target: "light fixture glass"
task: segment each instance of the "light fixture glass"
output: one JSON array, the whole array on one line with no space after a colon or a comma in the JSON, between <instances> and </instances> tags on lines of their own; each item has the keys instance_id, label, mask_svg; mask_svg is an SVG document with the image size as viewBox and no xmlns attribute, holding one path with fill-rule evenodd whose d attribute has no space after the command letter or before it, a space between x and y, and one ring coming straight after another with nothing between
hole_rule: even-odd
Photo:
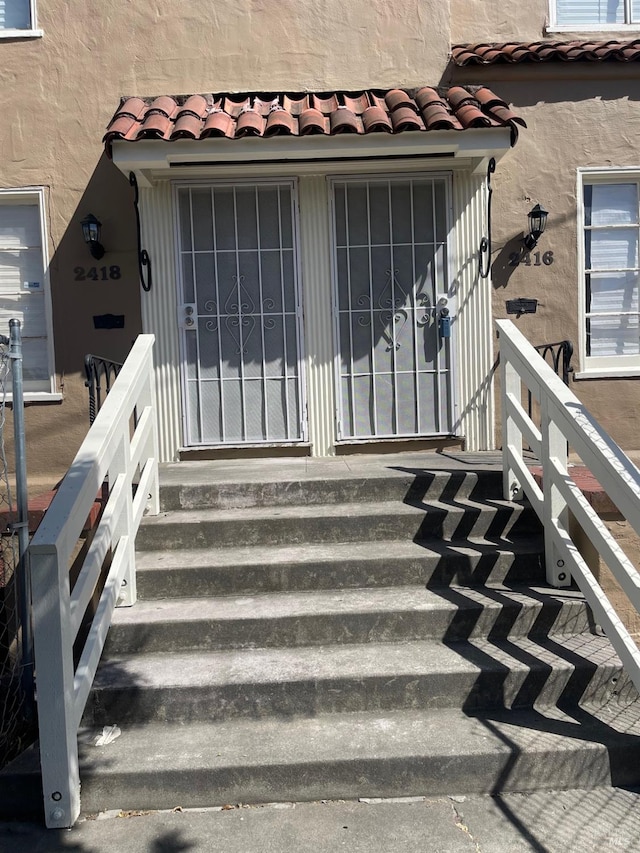
<instances>
[{"instance_id":1,"label":"light fixture glass","mask_svg":"<svg viewBox=\"0 0 640 853\"><path fill-rule=\"evenodd\" d=\"M529 224L529 233L525 236L524 241L525 246L528 250L532 250L537 244L538 239L545 231L548 215L548 211L539 204L536 204L528 214Z\"/></svg>"},{"instance_id":2,"label":"light fixture glass","mask_svg":"<svg viewBox=\"0 0 640 853\"><path fill-rule=\"evenodd\" d=\"M100 244L101 222L92 214L88 214L81 222L82 231L84 240L89 247L93 257L97 259L102 258L105 252L104 247Z\"/></svg>"}]
</instances>

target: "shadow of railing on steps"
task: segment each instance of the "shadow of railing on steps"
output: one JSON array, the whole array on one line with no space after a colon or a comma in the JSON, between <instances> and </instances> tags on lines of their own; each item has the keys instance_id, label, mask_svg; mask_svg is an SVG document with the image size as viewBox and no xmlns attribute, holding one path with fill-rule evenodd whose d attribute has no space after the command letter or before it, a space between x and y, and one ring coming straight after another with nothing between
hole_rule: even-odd
<instances>
[{"instance_id":1,"label":"shadow of railing on steps","mask_svg":"<svg viewBox=\"0 0 640 853\"><path fill-rule=\"evenodd\" d=\"M499 795L515 790L525 764L535 762L534 774L547 788L563 787L564 762L594 785L629 786L640 780L635 763L640 745L636 715L630 709L638 694L632 682L621 674L621 667L612 648L610 665L600 668L588 654L590 636L596 642L596 628L591 611L562 620L563 602L576 601L577 589L546 588L543 558L531 560L528 568L498 566L515 543L507 537L510 521L507 513L500 524L487 525L483 542L463 541L472 538L483 507L491 510L497 502L487 499L483 490L464 481L475 472L445 471L399 468L415 477L405 496L404 503L430 511L430 499L455 509L477 505L471 521L462 521L449 531L449 541L428 538L432 528L429 522L421 524L413 541L439 556L437 564L424 573L424 587L456 607L442 639L445 645L473 666L479 673L466 692L461 711L505 746L504 766L487 789L502 814L536 853L548 853L549 848L535 837L535 821L521 819L517 806ZM519 643L511 636L527 599L541 606L523 635L526 641ZM487 620L480 602L498 605L482 645L474 641L480 619ZM559 737L590 742L595 748L580 752L556 752ZM522 741L514 732L518 729L529 732L538 749L531 758L523 754ZM585 637L584 654L561 640L582 628ZM510 659L521 671L510 679ZM558 662L564 671L556 676L553 661ZM581 703L585 696L592 699L591 708ZM560 625L566 633L553 636ZM574 836L585 827L573 827ZM567 837L567 849L571 849L572 838ZM522 605L513 596L520 593Z\"/></svg>"}]
</instances>

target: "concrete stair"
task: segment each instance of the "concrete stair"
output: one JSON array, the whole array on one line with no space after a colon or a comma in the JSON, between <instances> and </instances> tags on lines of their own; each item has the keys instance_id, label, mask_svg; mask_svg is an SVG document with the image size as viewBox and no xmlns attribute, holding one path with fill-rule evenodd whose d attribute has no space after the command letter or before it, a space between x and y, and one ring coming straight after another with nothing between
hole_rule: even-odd
<instances>
[{"instance_id":1,"label":"concrete stair","mask_svg":"<svg viewBox=\"0 0 640 853\"><path fill-rule=\"evenodd\" d=\"M476 793L640 784L640 734L637 694L577 589L553 590L545 584L541 528L529 507L501 501L501 469L493 456L412 454L338 459L182 463L162 469L162 515L144 520L137 543L139 601L134 608L118 608L85 714L80 741L83 810L164 808L294 800ZM94 746L96 732L115 723L123 734L106 748Z\"/></svg>"}]
</instances>

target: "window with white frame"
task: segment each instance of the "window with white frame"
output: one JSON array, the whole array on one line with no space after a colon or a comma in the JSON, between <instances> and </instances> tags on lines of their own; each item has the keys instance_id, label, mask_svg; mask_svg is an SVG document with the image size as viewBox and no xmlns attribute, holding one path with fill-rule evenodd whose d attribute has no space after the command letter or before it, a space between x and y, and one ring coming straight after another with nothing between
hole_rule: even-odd
<instances>
[{"instance_id":1,"label":"window with white frame","mask_svg":"<svg viewBox=\"0 0 640 853\"><path fill-rule=\"evenodd\" d=\"M36 17L35 0L0 0L0 36L36 35L40 33L36 29Z\"/></svg>"},{"instance_id":2,"label":"window with white frame","mask_svg":"<svg viewBox=\"0 0 640 853\"><path fill-rule=\"evenodd\" d=\"M581 303L583 308L583 366L585 371L602 371L613 374L640 374L640 334L638 288L639 282L640 202L640 173L582 173L583 286Z\"/></svg>"},{"instance_id":3,"label":"window with white frame","mask_svg":"<svg viewBox=\"0 0 640 853\"><path fill-rule=\"evenodd\" d=\"M629 27L640 27L640 0L551 0L551 16L552 28L579 29L612 29Z\"/></svg>"},{"instance_id":4,"label":"window with white frame","mask_svg":"<svg viewBox=\"0 0 640 853\"><path fill-rule=\"evenodd\" d=\"M28 397L52 393L54 389L50 302L47 275L46 233L44 215L44 192L42 188L19 190L0 190L0 334L9 335L9 319L16 318L22 322L24 391Z\"/></svg>"}]
</instances>

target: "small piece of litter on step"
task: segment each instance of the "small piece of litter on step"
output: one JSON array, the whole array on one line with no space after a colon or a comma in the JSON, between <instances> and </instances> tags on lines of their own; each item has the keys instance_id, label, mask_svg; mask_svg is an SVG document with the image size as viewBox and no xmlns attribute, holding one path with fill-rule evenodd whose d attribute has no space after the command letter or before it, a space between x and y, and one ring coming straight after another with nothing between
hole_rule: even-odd
<instances>
[{"instance_id":1,"label":"small piece of litter on step","mask_svg":"<svg viewBox=\"0 0 640 853\"><path fill-rule=\"evenodd\" d=\"M462 803L466 801L466 796L462 795L453 795L455 796L450 796L449 799L457 803Z\"/></svg>"},{"instance_id":2,"label":"small piece of litter on step","mask_svg":"<svg viewBox=\"0 0 640 853\"><path fill-rule=\"evenodd\" d=\"M103 727L102 733L95 738L95 746L100 747L108 745L111 743L121 735L121 729L116 725L112 725Z\"/></svg>"}]
</instances>

